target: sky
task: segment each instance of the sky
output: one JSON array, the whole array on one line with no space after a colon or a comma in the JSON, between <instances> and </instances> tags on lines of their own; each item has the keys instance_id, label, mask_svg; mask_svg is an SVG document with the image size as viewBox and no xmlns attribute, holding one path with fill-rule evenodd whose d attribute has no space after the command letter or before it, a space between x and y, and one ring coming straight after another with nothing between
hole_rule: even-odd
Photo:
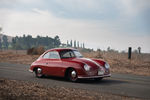
<instances>
[{"instance_id":1,"label":"sky","mask_svg":"<svg viewBox=\"0 0 150 100\"><path fill-rule=\"evenodd\" d=\"M61 42L65 43L69 40L75 40L85 43L85 47L92 48L96 50L98 48L105 50L109 47L120 51L125 50L127 51L128 47L133 47L131 48L136 49L140 46L142 48L142 52L150 53L150 0L0 0L0 27L3 28L2 32L7 35L14 36L18 35L19 36L23 36L23 34L30 35L34 37L38 35L43 36L48 36L53 37L57 35L61 38Z\"/></svg>"}]
</instances>

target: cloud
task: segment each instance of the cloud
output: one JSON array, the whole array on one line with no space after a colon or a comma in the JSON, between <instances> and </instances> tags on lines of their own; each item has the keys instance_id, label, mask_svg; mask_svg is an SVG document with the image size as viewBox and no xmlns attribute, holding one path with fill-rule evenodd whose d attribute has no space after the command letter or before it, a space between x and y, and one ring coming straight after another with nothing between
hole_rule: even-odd
<instances>
[{"instance_id":1,"label":"cloud","mask_svg":"<svg viewBox=\"0 0 150 100\"><path fill-rule=\"evenodd\" d=\"M110 0L110 2L103 0L87 0L87 3L83 0L50 0L52 1L38 0L38 4L35 4L36 0L14 0L16 4L20 4L20 6L15 6L15 9L11 9L7 6L0 9L0 24L3 28L3 30L6 34L15 36L17 35L21 36L24 34L30 34L34 36L38 35L47 36L45 35L52 36L59 35L63 43L71 39L80 41L81 42L85 42L86 47L106 49L109 45L110 46L115 49L123 50L129 46L136 48L139 46L141 46L145 52L150 52L149 42L150 38L149 32L145 30L148 29L148 25L144 23L145 19L141 16L141 20L138 15L145 11L145 9L149 9L148 4L144 3L140 3L133 0L132 1L126 0L128 1L122 0L115 0L117 1ZM32 5L25 10L20 9L20 7L26 8L27 5ZM41 5L40 7L38 6L36 5ZM68 14L70 17L68 18Z\"/></svg>"},{"instance_id":2,"label":"cloud","mask_svg":"<svg viewBox=\"0 0 150 100\"><path fill-rule=\"evenodd\" d=\"M121 9L122 12L120 12L124 15L129 16L136 16L140 14L145 10L150 9L150 0L118 0L120 1L120 5L118 5L119 9Z\"/></svg>"},{"instance_id":3,"label":"cloud","mask_svg":"<svg viewBox=\"0 0 150 100\"><path fill-rule=\"evenodd\" d=\"M101 47L99 48L105 49L109 46L116 49L124 49L128 47L129 46L134 46L135 48L138 46L142 46L146 51L150 50L147 48L149 47L148 40L150 37L136 37L131 35L123 34L125 33L121 34L120 33L118 25L112 25L115 24L111 22L107 22L99 20L91 21L93 20L83 20L71 19L59 18L53 15L54 14L49 11L45 10L40 10L36 8L32 9L32 11L24 12L14 11L6 9L0 10L0 14L3 12L9 12L9 16L5 19L4 26L4 32L9 35L14 35L12 36L18 35L20 36L24 34L30 34L34 36L38 35L47 36L45 35L52 36L59 35L62 41L62 42L66 42L66 40L71 40L69 39L78 40L82 42L85 42L86 46L96 48Z\"/></svg>"}]
</instances>

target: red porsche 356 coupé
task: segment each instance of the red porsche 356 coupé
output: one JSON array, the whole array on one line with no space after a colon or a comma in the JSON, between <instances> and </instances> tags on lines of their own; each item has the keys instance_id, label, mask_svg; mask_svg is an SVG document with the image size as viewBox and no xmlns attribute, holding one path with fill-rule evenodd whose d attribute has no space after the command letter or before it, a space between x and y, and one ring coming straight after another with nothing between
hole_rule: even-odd
<instances>
[{"instance_id":1,"label":"red porsche 356 coup\u00e9","mask_svg":"<svg viewBox=\"0 0 150 100\"><path fill-rule=\"evenodd\" d=\"M40 78L44 76L44 75L48 75L55 76L64 77L71 81L77 81L77 79L84 78L93 78L96 80L100 80L105 77L109 77L111 76L110 72L110 68L108 63L104 61L99 59L95 59L83 58L83 57L79 52L77 49L67 48L60 48L56 49L52 49L48 50L41 55L36 61L32 63L30 68L29 71L31 72L35 72L36 77Z\"/></svg>"}]
</instances>

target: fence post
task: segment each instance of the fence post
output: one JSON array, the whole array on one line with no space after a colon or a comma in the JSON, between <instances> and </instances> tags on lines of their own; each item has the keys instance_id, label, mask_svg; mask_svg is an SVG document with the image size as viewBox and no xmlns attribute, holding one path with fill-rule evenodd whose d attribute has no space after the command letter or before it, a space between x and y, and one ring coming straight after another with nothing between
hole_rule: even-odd
<instances>
[{"instance_id":1,"label":"fence post","mask_svg":"<svg viewBox=\"0 0 150 100\"><path fill-rule=\"evenodd\" d=\"M128 59L131 59L132 47L129 47L128 50Z\"/></svg>"},{"instance_id":2,"label":"fence post","mask_svg":"<svg viewBox=\"0 0 150 100\"><path fill-rule=\"evenodd\" d=\"M138 47L138 53L141 54L141 47Z\"/></svg>"}]
</instances>

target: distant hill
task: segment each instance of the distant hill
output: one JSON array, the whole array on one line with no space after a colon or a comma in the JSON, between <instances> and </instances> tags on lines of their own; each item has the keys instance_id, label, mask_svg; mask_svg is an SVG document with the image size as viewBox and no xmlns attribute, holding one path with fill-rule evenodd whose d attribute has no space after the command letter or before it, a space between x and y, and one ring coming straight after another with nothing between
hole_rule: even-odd
<instances>
[{"instance_id":1,"label":"distant hill","mask_svg":"<svg viewBox=\"0 0 150 100\"><path fill-rule=\"evenodd\" d=\"M11 36L6 35L8 40L8 42L12 42L13 37ZM2 39L5 34L0 34L0 38L3 42L3 39Z\"/></svg>"}]
</instances>

